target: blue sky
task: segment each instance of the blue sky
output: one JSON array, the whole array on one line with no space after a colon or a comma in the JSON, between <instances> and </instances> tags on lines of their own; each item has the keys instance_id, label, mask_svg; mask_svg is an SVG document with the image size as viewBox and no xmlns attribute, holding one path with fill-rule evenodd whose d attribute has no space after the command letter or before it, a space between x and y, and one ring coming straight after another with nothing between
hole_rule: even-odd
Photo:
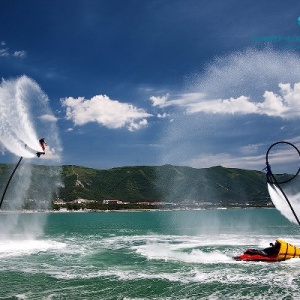
<instances>
[{"instance_id":1,"label":"blue sky","mask_svg":"<svg viewBox=\"0 0 300 300\"><path fill-rule=\"evenodd\" d=\"M95 0L33 1L11 0L1 1L0 18L0 75L5 80L15 79L23 75L33 80L48 97L51 110L46 121L56 123L61 148L61 163L104 169L114 167L138 165L161 165L167 163L202 168L216 165L261 170L264 166L264 155L270 145L279 140L287 140L300 146L299 124L300 102L300 27L297 21L300 14L300 5L298 0L285 1L231 0L142 1L138 0ZM3 150L0 161L5 162L13 159ZM44 129L46 141L52 140Z\"/></svg>"}]
</instances>

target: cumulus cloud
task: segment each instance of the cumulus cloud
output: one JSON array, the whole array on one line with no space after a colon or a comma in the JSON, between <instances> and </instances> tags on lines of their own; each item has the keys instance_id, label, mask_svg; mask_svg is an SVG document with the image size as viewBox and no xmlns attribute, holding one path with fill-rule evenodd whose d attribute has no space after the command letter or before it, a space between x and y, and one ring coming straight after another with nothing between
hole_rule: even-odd
<instances>
[{"instance_id":1,"label":"cumulus cloud","mask_svg":"<svg viewBox=\"0 0 300 300\"><path fill-rule=\"evenodd\" d=\"M171 116L169 114L165 113L161 114L157 114L157 117L160 118L168 118L166 117Z\"/></svg>"},{"instance_id":2,"label":"cumulus cloud","mask_svg":"<svg viewBox=\"0 0 300 300\"><path fill-rule=\"evenodd\" d=\"M52 122L56 122L58 119L54 116L49 114L45 114L39 117L39 118L44 121Z\"/></svg>"},{"instance_id":3,"label":"cumulus cloud","mask_svg":"<svg viewBox=\"0 0 300 300\"><path fill-rule=\"evenodd\" d=\"M25 51L15 51L12 55L13 57L24 58L27 56L27 52Z\"/></svg>"},{"instance_id":4,"label":"cumulus cloud","mask_svg":"<svg viewBox=\"0 0 300 300\"><path fill-rule=\"evenodd\" d=\"M0 57L5 57L9 56L8 49L6 48L4 49L0 49Z\"/></svg>"},{"instance_id":5,"label":"cumulus cloud","mask_svg":"<svg viewBox=\"0 0 300 300\"><path fill-rule=\"evenodd\" d=\"M127 103L122 103L116 100L111 99L105 95L96 95L90 99L86 99L83 97L75 98L71 97L65 98L61 100L63 106L66 107L66 118L73 121L75 125L81 126L91 122L95 122L111 129L115 129L125 127L130 131L137 130L147 125L148 123L146 118L153 116L144 110Z\"/></svg>"},{"instance_id":6,"label":"cumulus cloud","mask_svg":"<svg viewBox=\"0 0 300 300\"><path fill-rule=\"evenodd\" d=\"M265 115L273 117L279 117L285 119L294 119L300 117L300 82L294 84L294 87L289 83L278 83L279 91L278 93L271 91L265 91L260 102L253 100L249 97L242 95L236 98L232 97L227 99L207 99L203 93L196 93L182 94L179 98L168 100L169 96L157 97L151 97L150 100L157 106L161 107L174 106L183 107L186 109L186 113L191 114L197 113L220 114L243 114L241 115L252 114Z\"/></svg>"},{"instance_id":7,"label":"cumulus cloud","mask_svg":"<svg viewBox=\"0 0 300 300\"><path fill-rule=\"evenodd\" d=\"M148 121L145 119L144 119L140 120L140 121L136 123L134 122L130 122L130 124L128 126L129 131L134 131L140 129L148 124Z\"/></svg>"},{"instance_id":8,"label":"cumulus cloud","mask_svg":"<svg viewBox=\"0 0 300 300\"><path fill-rule=\"evenodd\" d=\"M187 104L187 113L194 113L201 112L217 114L218 113L225 114L233 114L237 113L242 114L256 113L257 111L255 103L251 103L249 98L244 96L240 96L242 97L226 99L211 100L201 101L197 103Z\"/></svg>"},{"instance_id":9,"label":"cumulus cloud","mask_svg":"<svg viewBox=\"0 0 300 300\"><path fill-rule=\"evenodd\" d=\"M170 105L167 101L170 95L169 94L168 92L166 95L159 97L161 96L152 96L149 98L152 103L152 106L156 106L161 107L169 106Z\"/></svg>"},{"instance_id":10,"label":"cumulus cloud","mask_svg":"<svg viewBox=\"0 0 300 300\"><path fill-rule=\"evenodd\" d=\"M5 47L5 48L0 49L0 57L8 57L25 58L27 56L27 52L23 50L15 51L11 51L7 46L6 48L6 43L3 41L1 41L0 44L0 46Z\"/></svg>"}]
</instances>

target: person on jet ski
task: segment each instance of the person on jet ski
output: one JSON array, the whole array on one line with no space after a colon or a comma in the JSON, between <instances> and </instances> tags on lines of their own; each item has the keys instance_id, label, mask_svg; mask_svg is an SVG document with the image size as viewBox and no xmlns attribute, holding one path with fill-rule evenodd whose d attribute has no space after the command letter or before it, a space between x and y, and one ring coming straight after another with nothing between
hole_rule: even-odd
<instances>
[{"instance_id":1,"label":"person on jet ski","mask_svg":"<svg viewBox=\"0 0 300 300\"><path fill-rule=\"evenodd\" d=\"M276 242L275 245L272 243L270 243L270 247L268 247L262 250L262 252L266 253L267 256L269 256L273 255L278 254L280 247L280 243Z\"/></svg>"},{"instance_id":2,"label":"person on jet ski","mask_svg":"<svg viewBox=\"0 0 300 300\"><path fill-rule=\"evenodd\" d=\"M248 249L245 253L245 254L249 254L253 255L256 254L264 256L271 256L277 254L279 254L278 253L280 249L280 243L276 242L275 245L272 243L270 243L270 247L268 247L262 250L252 249Z\"/></svg>"}]
</instances>

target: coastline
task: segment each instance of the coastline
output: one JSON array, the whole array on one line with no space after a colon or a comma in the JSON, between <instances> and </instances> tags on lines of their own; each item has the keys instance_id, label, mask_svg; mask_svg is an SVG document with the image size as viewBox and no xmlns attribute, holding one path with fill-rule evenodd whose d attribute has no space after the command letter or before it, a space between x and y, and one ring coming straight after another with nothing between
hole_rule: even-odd
<instances>
[{"instance_id":1,"label":"coastline","mask_svg":"<svg viewBox=\"0 0 300 300\"><path fill-rule=\"evenodd\" d=\"M87 210L89 209L81 210L0 210L0 215L3 214L24 214L43 213L41 214L58 213L101 213L118 212L122 213L123 212L146 212L169 211L194 211L221 210L236 210L241 209L239 210L262 209L276 209L273 207L256 207L252 206L254 207L225 207L203 208L189 208L161 209L163 208L157 209L118 209L96 210Z\"/></svg>"}]
</instances>

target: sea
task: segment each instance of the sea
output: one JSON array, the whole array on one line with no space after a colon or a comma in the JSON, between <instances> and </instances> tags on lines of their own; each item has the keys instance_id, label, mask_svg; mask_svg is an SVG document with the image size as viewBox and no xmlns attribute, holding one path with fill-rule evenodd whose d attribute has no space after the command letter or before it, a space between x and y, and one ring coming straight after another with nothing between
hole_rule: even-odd
<instances>
[{"instance_id":1,"label":"sea","mask_svg":"<svg viewBox=\"0 0 300 300\"><path fill-rule=\"evenodd\" d=\"M177 210L169 211L127 211L44 213L0 213L0 299L122 299L126 300L149 299L300 299L300 259L269 263L235 261L232 257L242 253L248 248L264 248L279 237L295 245L300 245L300 228L286 219L275 209L256 209Z\"/></svg>"}]
</instances>

